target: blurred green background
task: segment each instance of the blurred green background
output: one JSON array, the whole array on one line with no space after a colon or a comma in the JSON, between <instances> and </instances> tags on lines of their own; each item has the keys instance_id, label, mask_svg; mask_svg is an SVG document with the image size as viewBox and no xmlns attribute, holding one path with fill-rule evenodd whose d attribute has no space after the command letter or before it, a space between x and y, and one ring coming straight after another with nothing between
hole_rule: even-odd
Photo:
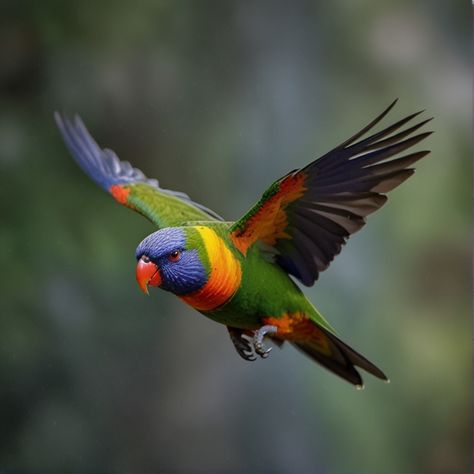
<instances>
[{"instance_id":1,"label":"blurred green background","mask_svg":"<svg viewBox=\"0 0 474 474\"><path fill-rule=\"evenodd\" d=\"M34 1L2 0L0 10L0 169L1 176L0 411L0 469L50 471L212 473L348 473L393 474L471 472L470 174L470 15L468 3L430 0L380 2L375 0L349 1L162 2L153 0L87 2L50 0ZM153 227L141 217L117 205L77 168L63 145L52 119L54 109L80 114L96 139L167 187L182 191L231 220L242 215L274 179L322 154L362 127L396 97L401 99L386 124L425 107L436 133L425 142L433 153L419 164L417 174L392 194L388 204L376 214L307 293L345 340L386 370L393 382L388 386L366 375L366 390L357 391L289 347L274 350L269 360L247 363L238 358L224 328L200 316L172 296L156 290L144 298L134 280L134 249Z\"/></svg>"}]
</instances>

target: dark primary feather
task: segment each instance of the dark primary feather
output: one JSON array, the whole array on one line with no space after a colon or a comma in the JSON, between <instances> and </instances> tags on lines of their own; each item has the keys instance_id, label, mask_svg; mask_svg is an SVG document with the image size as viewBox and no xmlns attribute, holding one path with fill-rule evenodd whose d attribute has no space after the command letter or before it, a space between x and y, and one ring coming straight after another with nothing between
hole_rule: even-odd
<instances>
[{"instance_id":1,"label":"dark primary feather","mask_svg":"<svg viewBox=\"0 0 474 474\"><path fill-rule=\"evenodd\" d=\"M281 240L275 246L279 253L275 260L286 270L298 278L306 285L312 285L322 271L326 269L350 236L364 226L366 216L380 208L388 200L384 194L392 190L412 175L414 171L410 166L430 152L426 151L415 152L390 160L418 143L433 132L426 132L409 137L430 120L424 120L402 131L398 130L421 113L412 114L379 132L357 142L356 141L374 127L394 107L395 101L381 114L366 127L339 146L299 171L307 174L305 185L307 189L303 196L289 205L287 211L289 224L288 233L293 237L291 248ZM306 258L302 259L300 254L305 254Z\"/></svg>"},{"instance_id":2,"label":"dark primary feather","mask_svg":"<svg viewBox=\"0 0 474 474\"><path fill-rule=\"evenodd\" d=\"M78 165L97 183L108 192L111 186L143 183L157 190L161 193L178 198L188 204L204 212L214 219L223 220L218 214L202 205L193 201L184 193L161 188L157 180L147 178L142 171L133 167L129 162L121 161L111 149L101 149L86 128L81 119L77 116L72 120L56 112L55 117L56 123L63 137L65 143Z\"/></svg>"},{"instance_id":3,"label":"dark primary feather","mask_svg":"<svg viewBox=\"0 0 474 474\"><path fill-rule=\"evenodd\" d=\"M384 194L392 190L412 175L414 171L410 166L430 152L426 151L415 152L390 160L429 136L433 132L426 132L410 136L430 120L424 120L402 131L398 130L421 113L412 114L379 132L357 142L356 141L374 127L394 107L395 101L381 114L366 127L339 146L299 171L307 175L305 182L306 191L302 197L288 205L287 212L289 224L288 232L293 238L290 246L282 240L277 242L275 247L279 252L275 259L280 265L307 285L312 285L318 277L319 273L328 267L334 256L338 254L350 235L358 231L365 223L365 217L379 208L388 200ZM307 255L303 260L301 254Z\"/></svg>"},{"instance_id":4,"label":"dark primary feather","mask_svg":"<svg viewBox=\"0 0 474 474\"><path fill-rule=\"evenodd\" d=\"M274 245L275 261L286 271L297 278L304 284L310 286L317 280L320 272L326 269L350 236L364 226L368 215L383 206L388 198L384 195L399 185L414 173L413 164L430 152L418 151L399 156L429 136L432 132L413 134L432 119L421 121L404 129L402 128L422 112L414 113L375 133L366 138L362 138L378 124L396 104L395 100L391 105L365 127L340 145L305 167L282 178L270 188L283 182L288 176L296 178L304 176L304 194L285 205L282 209L286 216L287 224L283 234L289 235L290 239L278 236ZM248 219L255 213L251 210L241 220L236 223L233 229L244 229ZM253 208L257 209L266 205L263 199ZM281 235L281 229L276 229Z\"/></svg>"}]
</instances>

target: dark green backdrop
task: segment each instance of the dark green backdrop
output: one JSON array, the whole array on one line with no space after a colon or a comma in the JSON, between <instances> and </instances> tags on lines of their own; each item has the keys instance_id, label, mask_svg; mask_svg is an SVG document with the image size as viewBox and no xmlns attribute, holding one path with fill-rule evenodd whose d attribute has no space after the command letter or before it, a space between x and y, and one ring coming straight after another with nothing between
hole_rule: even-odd
<instances>
[{"instance_id":1,"label":"dark green backdrop","mask_svg":"<svg viewBox=\"0 0 474 474\"><path fill-rule=\"evenodd\" d=\"M272 473L462 474L470 471L471 450L470 185L470 5L452 1L240 1L163 2L152 0L87 2L50 0L37 1L2 0L0 10L0 468L58 472ZM392 194L390 202L355 237L308 294L346 340L380 365L392 379L390 386L366 376L366 389L360 393L288 347L257 363L245 363L235 353L224 328L204 318L169 295L155 290L145 299L134 282L134 248L153 228L143 218L118 206L76 167L62 143L52 119L54 109L80 114L98 141L160 180L162 186L184 191L229 219L237 219L275 178L312 160L356 131L398 96L393 120L425 107L436 132L426 143L434 152L419 164L417 174Z\"/></svg>"}]
</instances>

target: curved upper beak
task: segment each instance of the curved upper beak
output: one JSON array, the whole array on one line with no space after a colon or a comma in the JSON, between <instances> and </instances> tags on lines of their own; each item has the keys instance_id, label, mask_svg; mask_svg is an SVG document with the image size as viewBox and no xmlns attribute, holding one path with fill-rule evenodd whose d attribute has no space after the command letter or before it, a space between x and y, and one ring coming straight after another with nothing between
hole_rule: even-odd
<instances>
[{"instance_id":1,"label":"curved upper beak","mask_svg":"<svg viewBox=\"0 0 474 474\"><path fill-rule=\"evenodd\" d=\"M140 259L137 264L136 269L136 279L140 288L144 293L148 295L148 285L153 286L159 286L161 283L161 276L157 265L150 261L145 261L142 259Z\"/></svg>"}]
</instances>

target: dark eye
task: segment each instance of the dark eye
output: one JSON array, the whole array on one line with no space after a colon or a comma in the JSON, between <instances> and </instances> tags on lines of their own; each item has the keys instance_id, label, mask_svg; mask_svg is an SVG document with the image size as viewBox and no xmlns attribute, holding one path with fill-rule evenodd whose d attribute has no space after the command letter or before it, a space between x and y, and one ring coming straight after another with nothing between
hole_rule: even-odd
<instances>
[{"instance_id":1,"label":"dark eye","mask_svg":"<svg viewBox=\"0 0 474 474\"><path fill-rule=\"evenodd\" d=\"M150 258L145 255L142 255L140 259L145 263L146 263L150 262Z\"/></svg>"},{"instance_id":2,"label":"dark eye","mask_svg":"<svg viewBox=\"0 0 474 474\"><path fill-rule=\"evenodd\" d=\"M176 262L180 260L181 256L181 252L177 250L172 252L167 256L168 260L172 262Z\"/></svg>"}]
</instances>

